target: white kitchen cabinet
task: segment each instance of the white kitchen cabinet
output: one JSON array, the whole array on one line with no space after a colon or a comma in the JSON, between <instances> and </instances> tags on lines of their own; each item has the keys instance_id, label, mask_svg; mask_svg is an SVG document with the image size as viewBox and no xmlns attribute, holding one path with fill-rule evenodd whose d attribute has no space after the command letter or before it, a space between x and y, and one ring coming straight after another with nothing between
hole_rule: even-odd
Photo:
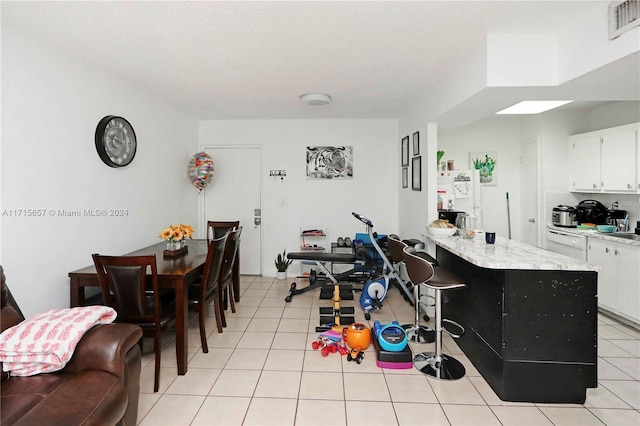
<instances>
[{"instance_id":1,"label":"white kitchen cabinet","mask_svg":"<svg viewBox=\"0 0 640 426\"><path fill-rule=\"evenodd\" d=\"M632 126L623 126L618 128L608 130L602 134L602 145L601 149L602 169L602 190L608 192L636 192L638 188L637 175L638 177L637 150L637 130Z\"/></svg>"},{"instance_id":2,"label":"white kitchen cabinet","mask_svg":"<svg viewBox=\"0 0 640 426\"><path fill-rule=\"evenodd\" d=\"M614 255L616 267L616 273L618 290L617 295L617 306L622 315L640 324L640 247L618 244L618 248L614 248Z\"/></svg>"},{"instance_id":3,"label":"white kitchen cabinet","mask_svg":"<svg viewBox=\"0 0 640 426\"><path fill-rule=\"evenodd\" d=\"M595 238L588 238L588 262L602 267L598 274L598 303L600 307L636 323L640 323L640 246L635 246L608 241Z\"/></svg>"},{"instance_id":4,"label":"white kitchen cabinet","mask_svg":"<svg viewBox=\"0 0 640 426\"><path fill-rule=\"evenodd\" d=\"M601 135L594 133L587 133L570 137L571 149L571 168L573 180L571 181L574 191L583 192L596 192L600 191L601 177Z\"/></svg>"},{"instance_id":5,"label":"white kitchen cabinet","mask_svg":"<svg viewBox=\"0 0 640 426\"><path fill-rule=\"evenodd\" d=\"M640 122L628 125L570 136L569 140L571 156L570 167L570 191L577 192L600 193L640 193L640 147L639 136Z\"/></svg>"}]
</instances>

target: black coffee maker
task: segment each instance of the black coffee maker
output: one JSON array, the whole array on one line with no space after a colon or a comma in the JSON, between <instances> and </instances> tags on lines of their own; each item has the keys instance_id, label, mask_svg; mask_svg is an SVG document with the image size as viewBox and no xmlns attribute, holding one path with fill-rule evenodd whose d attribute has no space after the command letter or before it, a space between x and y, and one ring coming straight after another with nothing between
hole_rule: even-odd
<instances>
[{"instance_id":1,"label":"black coffee maker","mask_svg":"<svg viewBox=\"0 0 640 426\"><path fill-rule=\"evenodd\" d=\"M438 218L442 220L447 220L450 224L455 225L456 221L457 215L461 213L465 213L467 212L460 211L441 209L442 210L438 210Z\"/></svg>"},{"instance_id":2,"label":"black coffee maker","mask_svg":"<svg viewBox=\"0 0 640 426\"><path fill-rule=\"evenodd\" d=\"M576 206L577 212L577 219L580 224L586 223L599 224L608 224L608 209L601 203L595 200L583 200Z\"/></svg>"}]
</instances>

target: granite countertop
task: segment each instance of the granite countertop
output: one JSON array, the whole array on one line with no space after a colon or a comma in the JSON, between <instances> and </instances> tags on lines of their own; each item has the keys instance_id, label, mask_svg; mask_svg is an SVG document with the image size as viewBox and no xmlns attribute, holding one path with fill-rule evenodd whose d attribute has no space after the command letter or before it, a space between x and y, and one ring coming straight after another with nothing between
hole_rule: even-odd
<instances>
[{"instance_id":1,"label":"granite countertop","mask_svg":"<svg viewBox=\"0 0 640 426\"><path fill-rule=\"evenodd\" d=\"M430 235L426 236L437 245L464 259L477 266L492 269L546 270L599 271L600 267L563 255L512 240L497 236L495 244L487 244L482 234L473 239L461 239L457 236L447 237L437 237Z\"/></svg>"},{"instance_id":2,"label":"granite countertop","mask_svg":"<svg viewBox=\"0 0 640 426\"><path fill-rule=\"evenodd\" d=\"M560 231L571 234L586 236L590 238L595 238L614 242L626 245L640 246L640 241L633 240L617 237L611 234L605 233L600 232L594 229L582 229L562 227L555 226L551 225L547 225L547 229L552 229Z\"/></svg>"}]
</instances>

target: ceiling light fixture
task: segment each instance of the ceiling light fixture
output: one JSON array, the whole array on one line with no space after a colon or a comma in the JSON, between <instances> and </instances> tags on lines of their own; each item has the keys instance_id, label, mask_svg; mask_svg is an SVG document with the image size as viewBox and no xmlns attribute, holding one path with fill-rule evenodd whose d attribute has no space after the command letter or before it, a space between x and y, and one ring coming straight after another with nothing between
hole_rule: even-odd
<instances>
[{"instance_id":1,"label":"ceiling light fixture","mask_svg":"<svg viewBox=\"0 0 640 426\"><path fill-rule=\"evenodd\" d=\"M568 101L524 101L517 104L511 106L496 113L497 114L536 114L550 110L575 101L570 100Z\"/></svg>"},{"instance_id":2,"label":"ceiling light fixture","mask_svg":"<svg viewBox=\"0 0 640 426\"><path fill-rule=\"evenodd\" d=\"M321 93L308 93L300 96L299 98L302 103L309 106L322 106L327 105L331 103L332 99L329 95Z\"/></svg>"}]
</instances>

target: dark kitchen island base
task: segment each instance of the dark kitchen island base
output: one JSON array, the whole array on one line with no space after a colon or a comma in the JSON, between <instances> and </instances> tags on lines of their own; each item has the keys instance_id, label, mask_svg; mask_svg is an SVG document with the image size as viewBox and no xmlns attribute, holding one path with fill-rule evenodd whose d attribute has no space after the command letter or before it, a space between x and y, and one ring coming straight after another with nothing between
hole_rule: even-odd
<instances>
[{"instance_id":1,"label":"dark kitchen island base","mask_svg":"<svg viewBox=\"0 0 640 426\"><path fill-rule=\"evenodd\" d=\"M500 398L505 401L547 403L585 403L586 389L597 387L597 271L580 270L497 269L478 266L437 245L437 259L440 265L457 273L464 278L468 287L463 290L445 292L442 318L449 318L463 325L467 331L456 342Z\"/></svg>"}]
</instances>

